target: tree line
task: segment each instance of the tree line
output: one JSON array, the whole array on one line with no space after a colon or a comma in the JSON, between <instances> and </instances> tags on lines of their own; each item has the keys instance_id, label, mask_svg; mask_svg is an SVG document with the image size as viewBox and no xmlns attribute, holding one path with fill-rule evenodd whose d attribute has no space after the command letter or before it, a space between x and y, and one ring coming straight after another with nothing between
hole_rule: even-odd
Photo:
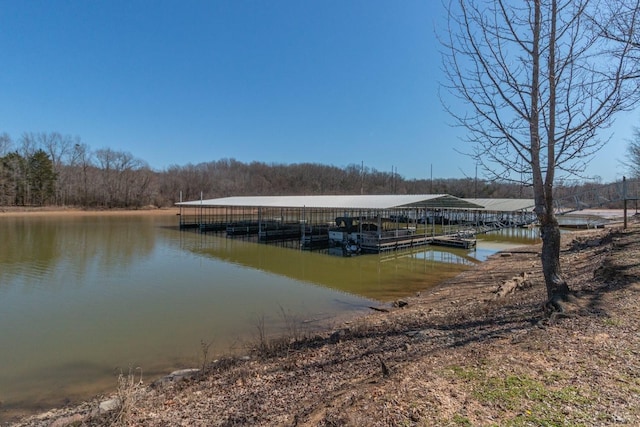
<instances>
[{"instance_id":1,"label":"tree line","mask_svg":"<svg viewBox=\"0 0 640 427\"><path fill-rule=\"evenodd\" d=\"M348 194L448 194L460 197L532 198L531 187L520 183L491 181L469 177L452 179L406 179L396 173L354 164L342 167L312 163L284 164L269 164L257 161L245 163L232 159L222 159L187 165L173 165L161 171L154 171L147 162L127 152L104 148L94 150L78 137L63 135L57 132L24 133L16 142L6 133L0 134L0 206L70 206L84 208L140 208L148 206L164 207L171 206L180 199L193 200L232 196ZM578 185L559 187L558 192L573 192L600 185L592 181Z\"/></svg>"},{"instance_id":2,"label":"tree line","mask_svg":"<svg viewBox=\"0 0 640 427\"><path fill-rule=\"evenodd\" d=\"M154 186L158 175L149 168L146 162L133 156L129 153L106 148L93 150L78 137L66 136L56 132L25 133L14 143L7 133L0 134L0 206L75 206L91 208L134 208L154 203L157 195Z\"/></svg>"}]
</instances>

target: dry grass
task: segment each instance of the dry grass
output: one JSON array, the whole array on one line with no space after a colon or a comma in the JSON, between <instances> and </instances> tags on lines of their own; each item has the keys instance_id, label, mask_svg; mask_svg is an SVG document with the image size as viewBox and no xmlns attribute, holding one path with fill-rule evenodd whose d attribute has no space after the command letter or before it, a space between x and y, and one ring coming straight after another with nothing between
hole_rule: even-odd
<instances>
[{"instance_id":1,"label":"dry grass","mask_svg":"<svg viewBox=\"0 0 640 427\"><path fill-rule=\"evenodd\" d=\"M116 396L113 401L113 408L108 409L109 414L104 418L110 420L109 423L116 426L123 426L128 424L128 419L135 411L138 400L141 399L144 385L142 375L142 368L130 368L127 374L120 372L117 379L117 389Z\"/></svg>"}]
</instances>

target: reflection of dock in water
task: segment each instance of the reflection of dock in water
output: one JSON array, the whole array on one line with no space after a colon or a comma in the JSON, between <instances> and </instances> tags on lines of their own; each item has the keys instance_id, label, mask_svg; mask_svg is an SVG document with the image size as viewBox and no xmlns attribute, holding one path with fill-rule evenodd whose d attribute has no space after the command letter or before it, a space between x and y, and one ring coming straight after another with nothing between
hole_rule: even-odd
<instances>
[{"instance_id":1,"label":"reflection of dock in water","mask_svg":"<svg viewBox=\"0 0 640 427\"><path fill-rule=\"evenodd\" d=\"M248 241L226 238L214 235L183 240L182 248L197 254L217 259L231 264L265 272L363 297L384 300L395 293L410 294L415 290L422 290L442 281L479 262L459 249L437 248L425 246L399 251L391 251L377 255L366 255L350 258L327 256L322 253L291 249L274 245L259 245ZM397 262L384 262L393 260Z\"/></svg>"},{"instance_id":2,"label":"reflection of dock in water","mask_svg":"<svg viewBox=\"0 0 640 427\"><path fill-rule=\"evenodd\" d=\"M428 247L420 247L388 252L379 254L377 258L381 263L402 261L404 259L408 259L412 262L429 262L465 266L473 266L481 262L476 257L471 254L476 252L466 252L457 248L440 247L436 248L432 248Z\"/></svg>"}]
</instances>

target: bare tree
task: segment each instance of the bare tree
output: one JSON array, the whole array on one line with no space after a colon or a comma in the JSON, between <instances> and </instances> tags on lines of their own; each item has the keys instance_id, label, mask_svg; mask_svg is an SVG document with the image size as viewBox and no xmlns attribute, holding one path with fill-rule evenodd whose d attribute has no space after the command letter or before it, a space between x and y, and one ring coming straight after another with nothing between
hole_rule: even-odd
<instances>
[{"instance_id":1,"label":"bare tree","mask_svg":"<svg viewBox=\"0 0 640 427\"><path fill-rule=\"evenodd\" d=\"M150 203L153 191L151 187L153 175L147 163L134 157L131 153L104 148L97 150L95 154L100 184L102 188L97 198L98 202L108 207L132 207Z\"/></svg>"},{"instance_id":2,"label":"bare tree","mask_svg":"<svg viewBox=\"0 0 640 427\"><path fill-rule=\"evenodd\" d=\"M640 0L616 0L618 1L604 2L591 18L593 26L597 28L605 38L615 43L616 49L622 49L628 51L627 55L635 61L640 63L640 33L638 29L640 17ZM629 77L635 78L640 75L640 70Z\"/></svg>"},{"instance_id":3,"label":"bare tree","mask_svg":"<svg viewBox=\"0 0 640 427\"><path fill-rule=\"evenodd\" d=\"M100 180L101 190L98 195L99 202L108 207L113 207L115 203L117 184L117 171L115 170L118 153L110 148L104 148L96 150L95 155L100 175Z\"/></svg>"},{"instance_id":4,"label":"bare tree","mask_svg":"<svg viewBox=\"0 0 640 427\"><path fill-rule=\"evenodd\" d=\"M57 132L40 132L32 136L40 148L47 153L52 163L55 172L58 178L56 182L55 197L56 204L66 204L65 190L68 184L68 177L63 172L63 165L68 163L69 157L72 153L74 139L70 136L64 136Z\"/></svg>"},{"instance_id":5,"label":"bare tree","mask_svg":"<svg viewBox=\"0 0 640 427\"><path fill-rule=\"evenodd\" d=\"M37 138L35 133L24 132L18 141L19 146L16 152L26 159L34 155L36 151L40 148L39 142Z\"/></svg>"},{"instance_id":6,"label":"bare tree","mask_svg":"<svg viewBox=\"0 0 640 427\"><path fill-rule=\"evenodd\" d=\"M2 157L9 153L11 151L13 143L11 137L6 133L0 133L0 157Z\"/></svg>"},{"instance_id":7,"label":"bare tree","mask_svg":"<svg viewBox=\"0 0 640 427\"><path fill-rule=\"evenodd\" d=\"M560 310L569 295L569 289L562 275L559 258L560 246L560 231L554 211L554 184L556 177L582 174L588 162L606 141L598 138L597 131L609 127L616 112L632 107L638 100L631 43L633 34L627 34L614 44L591 20L600 5L597 1L581 0L451 0L448 4L448 33L443 42L443 60L448 82L443 87L462 101L462 105L445 105L458 124L465 128L473 148L470 153L490 177L518 181L525 177L524 182L533 186L536 213L540 224L543 245L541 258L550 308Z\"/></svg>"},{"instance_id":8,"label":"bare tree","mask_svg":"<svg viewBox=\"0 0 640 427\"><path fill-rule=\"evenodd\" d=\"M622 163L626 168L631 177L640 178L640 128L634 128L634 136L632 140L630 140L627 146L627 154L625 158Z\"/></svg>"},{"instance_id":9,"label":"bare tree","mask_svg":"<svg viewBox=\"0 0 640 427\"><path fill-rule=\"evenodd\" d=\"M77 137L70 155L69 163L67 168L69 174L73 177L68 180L70 187L70 193L75 203L84 206L88 206L92 204L89 197L90 189L90 170L94 168L92 151L86 143L83 143L79 137Z\"/></svg>"},{"instance_id":10,"label":"bare tree","mask_svg":"<svg viewBox=\"0 0 640 427\"><path fill-rule=\"evenodd\" d=\"M630 51L629 56L640 66L640 31L637 30L640 23L640 0L620 0L616 2L606 3L605 7L594 17L593 21L594 25L598 27L607 38L619 46L618 49L628 47ZM640 178L640 128L634 128L634 132L633 139L628 142L626 157L621 163L627 168L629 174L636 178ZM640 70L637 70L636 74L631 77L636 78L640 76Z\"/></svg>"},{"instance_id":11,"label":"bare tree","mask_svg":"<svg viewBox=\"0 0 640 427\"><path fill-rule=\"evenodd\" d=\"M0 158L0 205L23 205L26 201L27 183L25 170L26 168L25 159L16 152L11 152Z\"/></svg>"}]
</instances>

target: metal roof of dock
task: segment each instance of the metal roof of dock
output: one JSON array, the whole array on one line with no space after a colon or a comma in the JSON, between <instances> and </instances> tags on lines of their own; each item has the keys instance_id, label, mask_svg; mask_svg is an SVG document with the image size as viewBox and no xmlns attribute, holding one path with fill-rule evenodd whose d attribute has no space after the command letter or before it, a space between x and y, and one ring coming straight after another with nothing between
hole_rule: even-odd
<instances>
[{"instance_id":1,"label":"metal roof of dock","mask_svg":"<svg viewBox=\"0 0 640 427\"><path fill-rule=\"evenodd\" d=\"M497 198L464 198L468 202L483 206L482 210L500 212L515 212L519 211L532 212L535 205L534 199L519 199Z\"/></svg>"},{"instance_id":2,"label":"metal roof of dock","mask_svg":"<svg viewBox=\"0 0 640 427\"><path fill-rule=\"evenodd\" d=\"M188 207L262 207L285 208L328 208L351 209L382 209L405 208L441 208L464 209L483 209L482 205L446 194L438 194L426 195L328 195L306 196L266 196L244 197L231 197L183 202L176 203L177 206Z\"/></svg>"}]
</instances>

